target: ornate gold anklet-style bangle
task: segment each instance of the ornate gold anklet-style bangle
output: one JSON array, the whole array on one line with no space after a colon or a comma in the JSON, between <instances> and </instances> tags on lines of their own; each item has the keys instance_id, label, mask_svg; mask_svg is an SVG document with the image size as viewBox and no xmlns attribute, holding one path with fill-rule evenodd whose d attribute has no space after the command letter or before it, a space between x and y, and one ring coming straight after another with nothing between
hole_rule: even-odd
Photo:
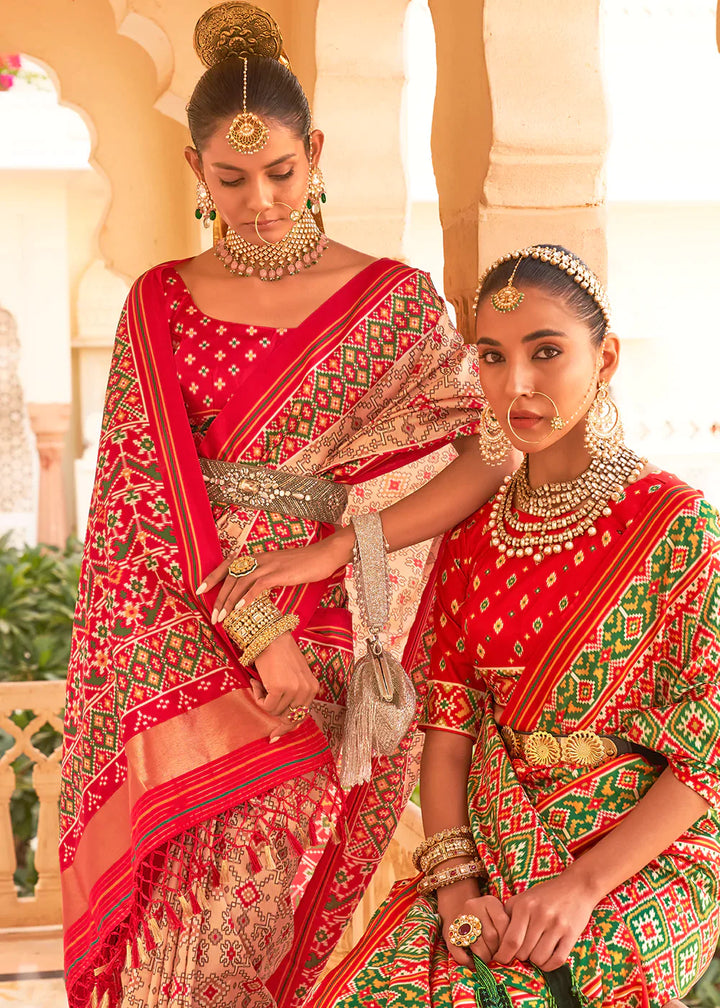
<instances>
[{"instance_id":1,"label":"ornate gold anklet-style bangle","mask_svg":"<svg viewBox=\"0 0 720 1008\"><path fill-rule=\"evenodd\" d=\"M428 893L462 880L475 877L487 880L487 873L481 861L476 860L441 871L424 876L417 884L417 894L423 896Z\"/></svg>"}]
</instances>

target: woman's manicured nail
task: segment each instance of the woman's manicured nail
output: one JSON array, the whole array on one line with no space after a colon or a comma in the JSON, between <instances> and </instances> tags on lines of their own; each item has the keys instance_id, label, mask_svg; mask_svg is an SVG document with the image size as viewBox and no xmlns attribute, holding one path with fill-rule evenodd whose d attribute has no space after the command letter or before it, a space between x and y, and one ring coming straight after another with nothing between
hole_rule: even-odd
<instances>
[{"instance_id":1,"label":"woman's manicured nail","mask_svg":"<svg viewBox=\"0 0 720 1008\"><path fill-rule=\"evenodd\" d=\"M242 598L235 604L234 608L237 610L243 608L245 605L245 600L246 599Z\"/></svg>"},{"instance_id":2,"label":"woman's manicured nail","mask_svg":"<svg viewBox=\"0 0 720 1008\"><path fill-rule=\"evenodd\" d=\"M199 595L204 593L207 589L208 585L204 581L197 587L196 592Z\"/></svg>"},{"instance_id":3,"label":"woman's manicured nail","mask_svg":"<svg viewBox=\"0 0 720 1008\"><path fill-rule=\"evenodd\" d=\"M217 610L214 609L211 616L211 623L214 625L217 621L218 615Z\"/></svg>"},{"instance_id":4,"label":"woman's manicured nail","mask_svg":"<svg viewBox=\"0 0 720 1008\"><path fill-rule=\"evenodd\" d=\"M223 608L220 612L218 616L218 621L222 622L225 617L226 617L227 613L225 608Z\"/></svg>"},{"instance_id":5,"label":"woman's manicured nail","mask_svg":"<svg viewBox=\"0 0 720 1008\"><path fill-rule=\"evenodd\" d=\"M270 744L274 743L279 742L281 738L281 736L276 736L278 737L273 737L269 739Z\"/></svg>"}]
</instances>

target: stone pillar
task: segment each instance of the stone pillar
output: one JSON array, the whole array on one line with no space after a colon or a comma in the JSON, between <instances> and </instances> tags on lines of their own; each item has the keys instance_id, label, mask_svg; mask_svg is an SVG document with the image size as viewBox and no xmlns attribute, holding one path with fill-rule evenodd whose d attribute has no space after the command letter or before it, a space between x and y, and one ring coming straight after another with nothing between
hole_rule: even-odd
<instances>
[{"instance_id":1,"label":"stone pillar","mask_svg":"<svg viewBox=\"0 0 720 1008\"><path fill-rule=\"evenodd\" d=\"M62 470L62 459L65 439L69 426L71 406L66 403L29 403L28 410L31 425L36 437L40 465L39 474L38 505L38 525L37 534L38 542L61 547L65 544L69 531Z\"/></svg>"},{"instance_id":2,"label":"stone pillar","mask_svg":"<svg viewBox=\"0 0 720 1008\"><path fill-rule=\"evenodd\" d=\"M313 107L314 123L327 134L322 164L327 184L328 202L322 211L329 235L339 241L378 256L402 257L407 215L407 196L403 159L403 135L402 118L405 77L403 40L407 0L370 0L350 4L345 0L319 0L317 12L316 50L317 76Z\"/></svg>"},{"instance_id":3,"label":"stone pillar","mask_svg":"<svg viewBox=\"0 0 720 1008\"><path fill-rule=\"evenodd\" d=\"M433 152L444 232L447 292L457 309L460 330L471 335L470 307L476 278L493 259L512 248L539 242L562 243L577 252L604 278L607 270L604 201L604 170L608 131L600 62L600 0L558 0L550 5L521 0L458 0L450 14L441 0L430 0L436 31L438 58L438 84L433 133Z\"/></svg>"}]
</instances>

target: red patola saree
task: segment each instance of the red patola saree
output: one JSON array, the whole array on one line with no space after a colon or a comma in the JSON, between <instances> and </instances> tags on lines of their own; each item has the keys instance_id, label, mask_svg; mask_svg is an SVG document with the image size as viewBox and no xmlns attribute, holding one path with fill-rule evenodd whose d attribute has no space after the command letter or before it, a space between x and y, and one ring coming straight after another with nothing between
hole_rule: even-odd
<instances>
[{"instance_id":1,"label":"red patola saree","mask_svg":"<svg viewBox=\"0 0 720 1008\"><path fill-rule=\"evenodd\" d=\"M573 550L535 561L501 554L490 544L488 504L448 536L439 561L435 630L425 728L464 734L475 741L468 783L468 812L479 856L488 871L491 893L503 900L559 873L626 815L656 780L664 759L675 775L709 802L710 810L658 857L600 902L570 956L571 973L581 997L594 1008L656 1008L686 993L710 962L717 943L720 866L720 693L719 684L720 531L717 512L696 492L667 474L650 474L634 484L597 524L597 536L577 538ZM455 964L443 941L435 896L418 897L417 878L398 883L374 917L363 940L321 984L312 999L313 1008L477 1008L474 973ZM517 733L536 731L565 736L587 731L624 740L629 751L591 767L572 764L534 765L517 750ZM504 984L512 1005L545 1008L553 1004L542 972L527 961L489 965L497 982ZM498 725L495 707L504 708Z\"/></svg>"},{"instance_id":2,"label":"red patola saree","mask_svg":"<svg viewBox=\"0 0 720 1008\"><path fill-rule=\"evenodd\" d=\"M342 570L325 582L279 590L276 605L300 619L295 636L321 686L311 717L272 746L267 739L275 723L253 700L249 676L220 625L210 624L214 593L198 596L195 589L231 550L255 551L305 545L334 531L330 523L210 503L198 459L246 462L351 486L350 509L369 510L413 491L451 458L454 437L474 433L480 406L475 359L453 329L426 275L389 259L367 266L296 328L283 330L225 322L206 316L195 305L173 263L152 269L133 285L117 331L82 569L68 682L61 804L61 847L68 997L71 1008L160 1005L217 1007L300 1005L345 926L391 837L414 782L419 733L409 734L393 757L376 762L372 781L343 796L334 769L354 642ZM430 567L427 543L393 556L393 639L405 643L404 661L422 690L425 664L423 609L414 632L408 633Z\"/></svg>"}]
</instances>

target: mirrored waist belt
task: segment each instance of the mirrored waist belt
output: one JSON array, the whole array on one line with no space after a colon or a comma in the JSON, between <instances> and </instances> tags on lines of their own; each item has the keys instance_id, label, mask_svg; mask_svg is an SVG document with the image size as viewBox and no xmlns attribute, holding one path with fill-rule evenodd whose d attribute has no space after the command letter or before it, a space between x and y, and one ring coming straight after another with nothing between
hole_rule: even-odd
<instances>
[{"instance_id":1,"label":"mirrored waist belt","mask_svg":"<svg viewBox=\"0 0 720 1008\"><path fill-rule=\"evenodd\" d=\"M329 480L305 475L300 475L244 462L235 463L200 458L200 464L210 502L214 504L236 504L246 509L267 511L273 513L331 523L338 523L347 505L347 487Z\"/></svg>"}]
</instances>

